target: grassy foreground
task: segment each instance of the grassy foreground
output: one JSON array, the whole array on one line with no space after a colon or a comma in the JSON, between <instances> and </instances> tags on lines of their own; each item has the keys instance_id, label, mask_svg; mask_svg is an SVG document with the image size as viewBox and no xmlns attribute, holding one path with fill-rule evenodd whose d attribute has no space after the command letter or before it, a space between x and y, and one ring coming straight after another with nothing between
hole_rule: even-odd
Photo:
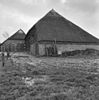
<instances>
[{"instance_id":1,"label":"grassy foreground","mask_svg":"<svg viewBox=\"0 0 99 100\"><path fill-rule=\"evenodd\" d=\"M0 76L0 100L99 100L99 68L98 70L99 66L98 59L82 59L84 58L78 59L76 57L76 61L71 58L63 58L61 61L59 57L59 60L58 60L54 58L48 58L50 59L42 58L33 58L33 60L36 59L36 63L34 64L33 65L32 61L30 58L21 57L17 57L6 61L6 63L5 67L1 70L2 72ZM29 58L31 61L29 62L28 63Z\"/></svg>"}]
</instances>

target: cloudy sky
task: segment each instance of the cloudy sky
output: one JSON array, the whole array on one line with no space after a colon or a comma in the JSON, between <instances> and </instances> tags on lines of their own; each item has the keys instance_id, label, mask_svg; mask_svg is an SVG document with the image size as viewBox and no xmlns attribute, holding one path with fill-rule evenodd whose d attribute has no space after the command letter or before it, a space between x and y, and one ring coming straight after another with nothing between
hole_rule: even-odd
<instances>
[{"instance_id":1,"label":"cloudy sky","mask_svg":"<svg viewBox=\"0 0 99 100\"><path fill-rule=\"evenodd\" d=\"M41 18L50 10L53 8L54 9L66 18L74 23L78 25L95 36L99 38L99 0L0 0L0 42L4 41L8 36L9 33L9 37L10 36L16 32L17 30L21 28L22 29L26 32Z\"/></svg>"}]
</instances>

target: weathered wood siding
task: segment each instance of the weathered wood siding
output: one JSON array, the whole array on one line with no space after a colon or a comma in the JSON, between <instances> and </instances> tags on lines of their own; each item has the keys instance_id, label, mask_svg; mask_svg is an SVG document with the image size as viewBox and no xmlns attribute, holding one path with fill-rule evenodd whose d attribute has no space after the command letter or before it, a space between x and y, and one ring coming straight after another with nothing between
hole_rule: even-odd
<instances>
[{"instance_id":1,"label":"weathered wood siding","mask_svg":"<svg viewBox=\"0 0 99 100\"><path fill-rule=\"evenodd\" d=\"M27 51L31 51L31 46L33 43L33 46L37 39L36 29L35 25L34 25L32 30L29 30L29 31L25 38L25 42Z\"/></svg>"},{"instance_id":2,"label":"weathered wood siding","mask_svg":"<svg viewBox=\"0 0 99 100\"><path fill-rule=\"evenodd\" d=\"M25 50L25 41L23 40L8 40L2 44L1 47L1 51L21 51Z\"/></svg>"},{"instance_id":3,"label":"weathered wood siding","mask_svg":"<svg viewBox=\"0 0 99 100\"><path fill-rule=\"evenodd\" d=\"M39 55L39 50L40 52L39 48L40 50L38 43L33 43L35 44L30 45L30 52L31 54L36 56Z\"/></svg>"},{"instance_id":4,"label":"weathered wood siding","mask_svg":"<svg viewBox=\"0 0 99 100\"><path fill-rule=\"evenodd\" d=\"M91 48L98 50L99 50L99 45L71 45L67 44L69 45L57 45L57 47L59 52L66 51L81 50L84 50L88 48L89 48L93 49Z\"/></svg>"},{"instance_id":5,"label":"weathered wood siding","mask_svg":"<svg viewBox=\"0 0 99 100\"><path fill-rule=\"evenodd\" d=\"M79 50L84 50L88 48L99 50L99 45L81 45L71 44L73 45L69 44L57 44L58 53L60 53L64 51L68 51ZM45 53L45 44L40 44L38 45L39 49L39 55L44 55ZM33 45L30 47L33 49L30 50L34 51L35 50L32 50L36 48L32 47ZM47 47L51 46L51 44L46 44ZM34 53L35 56L35 51Z\"/></svg>"},{"instance_id":6,"label":"weathered wood siding","mask_svg":"<svg viewBox=\"0 0 99 100\"><path fill-rule=\"evenodd\" d=\"M32 44L30 47L30 53L33 55L35 55L35 49L36 51L35 46L35 44Z\"/></svg>"}]
</instances>

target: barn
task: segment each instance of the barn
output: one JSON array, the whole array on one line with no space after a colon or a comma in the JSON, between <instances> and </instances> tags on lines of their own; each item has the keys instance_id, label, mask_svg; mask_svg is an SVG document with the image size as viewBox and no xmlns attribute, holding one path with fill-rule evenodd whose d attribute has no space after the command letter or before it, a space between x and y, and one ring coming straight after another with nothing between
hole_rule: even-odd
<instances>
[{"instance_id":1,"label":"barn","mask_svg":"<svg viewBox=\"0 0 99 100\"><path fill-rule=\"evenodd\" d=\"M0 47L1 45L1 51L6 52L19 52L24 51L25 42L24 38L25 40L25 34L23 30L21 29L19 29L16 33L11 36L2 43L1 43Z\"/></svg>"},{"instance_id":2,"label":"barn","mask_svg":"<svg viewBox=\"0 0 99 100\"><path fill-rule=\"evenodd\" d=\"M99 39L98 39L81 28L75 24L65 18L58 13L54 10L53 9L50 11L34 25L33 26L28 32L25 38L25 40L27 51L36 56L40 55L41 56L45 55L60 54L65 51L82 50L89 48L91 48L99 50Z\"/></svg>"}]
</instances>

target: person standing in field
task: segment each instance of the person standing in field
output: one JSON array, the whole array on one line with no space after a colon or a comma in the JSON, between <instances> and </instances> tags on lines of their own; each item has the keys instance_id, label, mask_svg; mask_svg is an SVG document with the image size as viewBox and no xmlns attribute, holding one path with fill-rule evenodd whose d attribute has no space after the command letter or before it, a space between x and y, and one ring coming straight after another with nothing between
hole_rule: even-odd
<instances>
[{"instance_id":1,"label":"person standing in field","mask_svg":"<svg viewBox=\"0 0 99 100\"><path fill-rule=\"evenodd\" d=\"M7 52L7 61L10 56L9 52Z\"/></svg>"},{"instance_id":2,"label":"person standing in field","mask_svg":"<svg viewBox=\"0 0 99 100\"><path fill-rule=\"evenodd\" d=\"M5 60L4 53L1 54L2 62L2 63L3 68L5 64Z\"/></svg>"}]
</instances>

